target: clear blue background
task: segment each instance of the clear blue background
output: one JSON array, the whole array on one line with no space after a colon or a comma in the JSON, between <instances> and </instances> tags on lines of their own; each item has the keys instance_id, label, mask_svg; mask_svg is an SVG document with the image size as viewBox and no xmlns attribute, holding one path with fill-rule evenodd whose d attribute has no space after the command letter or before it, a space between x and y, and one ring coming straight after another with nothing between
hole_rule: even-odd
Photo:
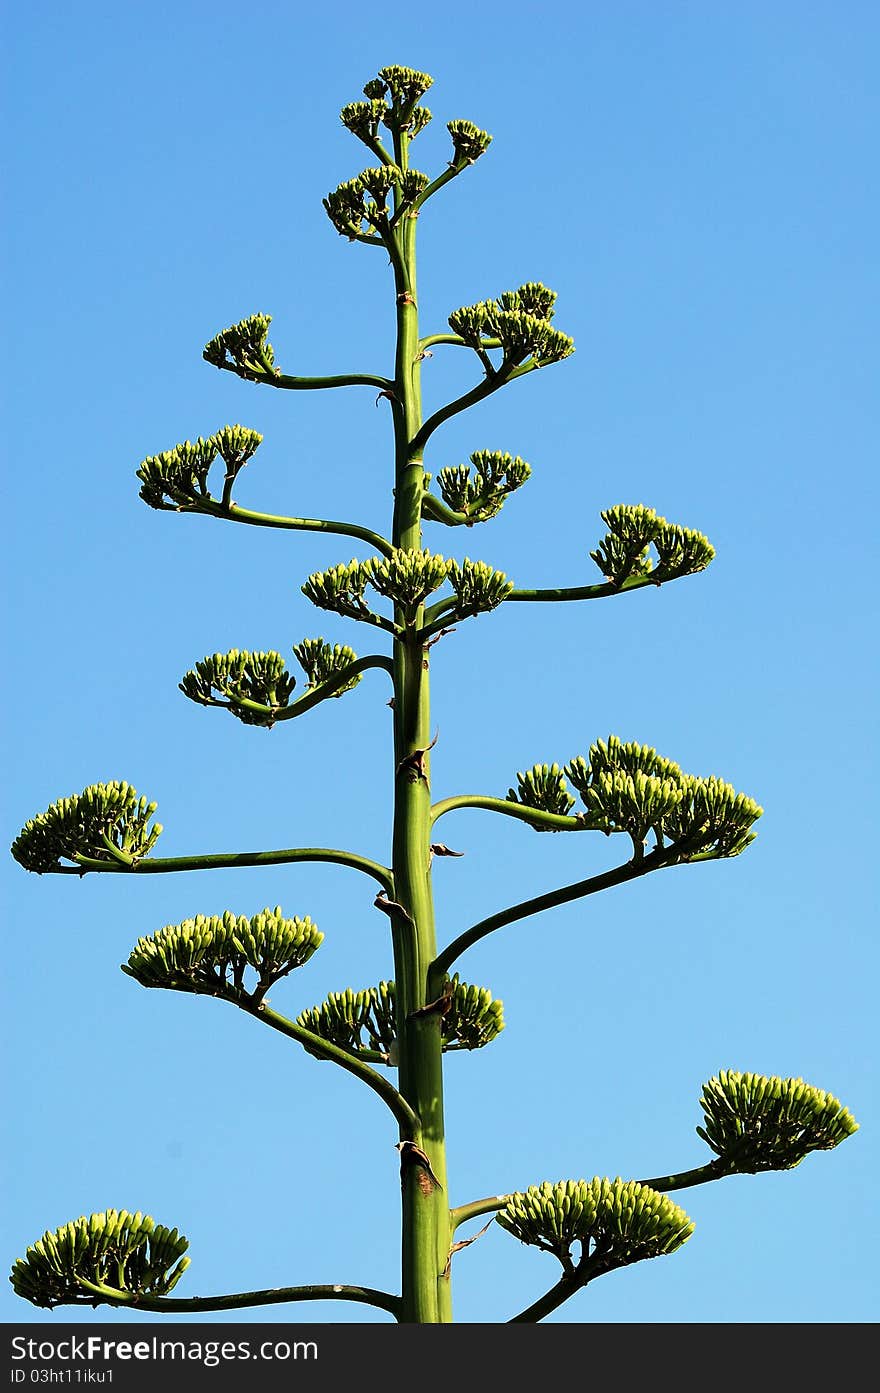
<instances>
[{"instance_id":1,"label":"clear blue background","mask_svg":"<svg viewBox=\"0 0 880 1393\"><path fill-rule=\"evenodd\" d=\"M237 420L266 434L237 496L250 507L389 525L389 416L369 390L297 395L263 390L206 366L200 348L219 329L257 310L274 314L271 337L286 372L388 371L394 305L384 256L336 237L319 200L371 160L336 118L381 64L399 61L434 73L433 123L415 145L416 164L438 173L449 156L445 120L466 116L496 135L489 154L431 204L421 223L420 298L423 332L442 330L451 309L534 278L559 290L557 323L578 341L575 357L506 390L433 437L428 468L460 462L475 448L506 448L532 462L534 478L492 524L464 535L429 526L433 549L488 559L524 586L586 583L604 506L642 501L713 539L718 559L704 575L634 596L577 606L516 606L467 624L434 650L435 794L505 793L518 768L570 757L610 731L653 744L695 773L720 773L764 804L759 840L741 859L668 872L507 929L467 955L461 970L504 999L508 1028L493 1048L448 1060L451 1201L575 1175L651 1176L709 1158L695 1132L700 1084L722 1067L802 1076L842 1098L863 1124L855 1139L788 1174L731 1180L680 1195L698 1227L684 1251L599 1281L553 1318L581 1322L852 1322L876 1320L875 902L876 692L877 7L871 3L616 3L391 7L208 3L47 3L9 8L5 59L8 151L5 557L8 567L5 838L53 800L100 779L125 778L159 802L163 855L325 843L387 859L391 774L386 679L374 671L352 695L266 733L186 702L176 682L201 655L233 646L281 649L314 633L370 651L370 632L313 611L298 589L308 572L364 552L346 540L267 532L147 510L133 474L143 456ZM141 1208L189 1235L194 1262L177 1295L314 1281L396 1286L398 1186L394 1128L378 1101L350 1079L217 1002L141 990L118 971L136 937L192 914L273 906L314 917L327 935L321 954L273 995L291 1016L333 990L391 975L387 926L359 875L323 866L154 877L30 877L6 859L3 979L8 1005L4 1263L50 1227L105 1206ZM621 847L598 838L537 836L515 822L472 811L441 824L444 840L468 854L435 869L441 940L501 906L614 864ZM556 1280L556 1264L494 1229L454 1261L456 1315L466 1321L503 1321ZM477 378L467 354L439 349L424 371L426 402L435 407ZM386 1320L367 1308L323 1305L241 1313L239 1320ZM2 1319L52 1321L5 1292Z\"/></svg>"}]
</instances>

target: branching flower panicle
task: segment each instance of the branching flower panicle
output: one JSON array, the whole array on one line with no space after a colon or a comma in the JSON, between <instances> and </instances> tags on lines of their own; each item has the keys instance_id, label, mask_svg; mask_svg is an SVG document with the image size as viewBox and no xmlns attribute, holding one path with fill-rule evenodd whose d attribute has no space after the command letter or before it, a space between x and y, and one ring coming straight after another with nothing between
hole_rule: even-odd
<instances>
[{"instance_id":1,"label":"branching flower panicle","mask_svg":"<svg viewBox=\"0 0 880 1393\"><path fill-rule=\"evenodd\" d=\"M478 793L434 798L432 753L440 737L430 710L431 649L466 620L503 604L601 600L704 570L715 551L703 534L670 522L645 505L618 504L601 513L607 531L590 554L604 581L565 588L521 589L488 562L449 559L422 546L424 522L467 527L492 519L532 472L521 456L486 449L438 471L434 495L423 463L437 429L526 374L570 357L575 343L555 327L556 292L535 280L452 311L447 334L421 326L415 249L421 212L486 151L493 137L469 120L448 121L453 156L434 177L410 165L411 143L433 118L422 102L433 80L417 69L389 64L340 112L341 123L369 150L369 166L328 193L323 206L340 236L381 249L391 271L396 339L389 369L315 377L282 374L268 338L271 316L256 313L220 331L202 351L206 362L251 382L295 392L367 388L393 428L393 511L387 536L353 519L277 516L233 503L232 490L263 436L238 424L145 458L137 469L141 499L154 509L200 514L253 527L343 536L377 554L312 572L301 592L315 607L384 631L391 650L359 658L348 645L307 637L292 648L308 685L294 700L296 681L279 652L231 649L204 657L179 682L184 695L200 705L224 707L247 725L267 727L302 716L327 698L349 692L369 669L391 678L389 764L394 809L387 866L353 849L311 845L147 859L161 831L153 804L124 782L101 783L58 801L25 824L11 850L23 868L38 873L164 873L326 862L366 878L390 940L395 976L359 992L347 987L289 1019L267 1000L269 990L312 958L324 937L309 917L285 917L278 906L254 914L195 915L137 940L121 970L144 987L217 997L367 1088L396 1124L402 1226L400 1294L334 1283L167 1300L188 1262L185 1239L140 1214L108 1209L44 1234L12 1268L15 1293L39 1306L104 1303L154 1312L216 1311L316 1298L366 1303L409 1325L451 1321L451 1261L480 1234L453 1239L464 1220L494 1213L501 1230L558 1258L563 1276L513 1321L540 1321L595 1278L631 1263L673 1253L689 1239L694 1224L666 1193L739 1173L791 1169L812 1151L833 1149L858 1129L838 1099L797 1079L722 1072L703 1085L701 1136L715 1154L705 1165L645 1182L603 1178L549 1182L449 1209L443 1098L444 1053L482 1049L504 1030L503 1002L452 972L464 953L505 927L679 863L734 857L751 843L761 807L718 777L694 777L649 746L611 736L565 764L540 763L518 773L506 799ZM435 924L433 879L437 857L451 876L463 852L433 838L437 819L469 807L541 831L623 833L633 845L624 862L495 910L439 945ZM475 383L425 416L420 382L439 346L473 352L482 372ZM351 452L333 428L308 470L346 500L345 464L364 473L369 449ZM466 678L482 736L491 741L493 703L475 670ZM343 1199L351 1205L364 1177L356 1134L347 1139ZM355 739L330 751L345 776L364 753ZM271 590L276 576L266 552L254 553L254 581ZM295 814L310 802L294 770L287 801ZM322 312L333 315L334 286L321 283ZM282 1103L295 1083L285 1077L268 1100ZM375 834L368 808L356 818L365 835ZM572 999L579 1020L587 1009L579 991ZM572 499L567 531L578 530ZM344 807L357 810L354 784Z\"/></svg>"}]
</instances>

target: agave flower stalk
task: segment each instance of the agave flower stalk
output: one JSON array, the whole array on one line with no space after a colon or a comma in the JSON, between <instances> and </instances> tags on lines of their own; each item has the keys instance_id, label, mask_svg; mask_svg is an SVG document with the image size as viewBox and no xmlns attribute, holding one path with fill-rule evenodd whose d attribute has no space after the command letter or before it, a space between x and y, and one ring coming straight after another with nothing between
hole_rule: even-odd
<instances>
[{"instance_id":1,"label":"agave flower stalk","mask_svg":"<svg viewBox=\"0 0 880 1393\"><path fill-rule=\"evenodd\" d=\"M425 525L472 529L493 519L533 474L523 458L481 447L463 464L434 465L435 437L446 422L526 375L569 358L575 345L554 324L556 293L533 280L448 313L448 331L420 324L416 250L418 221L433 199L486 153L493 137L466 119L447 123L453 147L447 167L433 177L411 165L411 144L433 118L421 100L433 83L426 73L395 65L383 68L341 112L342 125L367 147L372 163L323 200L329 219L343 239L387 252L396 323L393 369L316 377L283 373L268 337L272 317L258 312L213 335L202 353L207 362L254 385L294 391L371 387L390 411L392 513L387 537L352 521L273 515L240 505L235 497L246 466L251 475L262 435L233 425L147 457L137 470L142 500L153 509L269 528L339 535L368 551L307 576L301 591L315 607L360 626L384 650L359 657L349 645L307 637L292 648L307 681L301 693L280 651L236 648L199 659L179 683L185 696L281 738L287 722L354 690L368 671L380 668L392 682L393 741L387 757L393 808L385 866L351 849L310 846L156 857L156 806L123 781L97 783L59 800L26 823L11 849L22 867L36 873L133 875L318 862L350 868L366 879L391 939L395 977L363 989L346 988L286 1016L267 999L269 988L292 992L324 937L307 915L285 916L280 906L252 915L208 913L139 937L122 971L142 987L213 996L268 1028L316 1061L335 1064L383 1103L396 1130L401 1201L400 1291L392 1294L355 1283L300 1285L206 1297L170 1296L188 1264L186 1239L137 1212L110 1209L45 1232L13 1266L15 1292L38 1306L105 1303L139 1310L196 1313L324 1299L367 1303L405 1323L434 1324L452 1321L452 1257L479 1237L455 1238L462 1224L489 1214L489 1223L558 1260L562 1276L512 1321L539 1321L608 1271L676 1252L694 1231L690 1217L665 1195L727 1176L795 1167L809 1152L832 1149L857 1129L838 1099L801 1081L724 1071L703 1086L701 1137L715 1153L707 1163L643 1181L601 1177L534 1184L513 1193L451 1205L444 1114L444 1054L484 1048L505 1028L502 1007L487 988L462 982L452 970L469 947L513 923L663 869L738 856L750 845L762 808L719 778L690 774L652 747L612 736L579 753L543 751L507 791L432 796L432 759L437 741L430 704L430 660L439 638L507 603L553 603L609 598L699 573L714 560L707 538L640 503L613 503L583 547L602 575L575 586L524 589L486 560L441 555L426 544ZM432 886L434 860L461 854L437 839L437 821L466 809L506 817L536 832L594 833L591 846L624 846L623 858L574 882L499 910L439 943ZM435 346L472 353L477 380L460 397L424 412L421 371Z\"/></svg>"}]
</instances>

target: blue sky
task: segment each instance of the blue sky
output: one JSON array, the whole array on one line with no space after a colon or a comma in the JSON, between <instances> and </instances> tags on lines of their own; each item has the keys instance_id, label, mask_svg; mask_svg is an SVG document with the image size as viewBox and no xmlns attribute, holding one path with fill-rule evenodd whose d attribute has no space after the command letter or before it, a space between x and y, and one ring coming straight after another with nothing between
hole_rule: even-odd
<instances>
[{"instance_id":1,"label":"blue sky","mask_svg":"<svg viewBox=\"0 0 880 1393\"><path fill-rule=\"evenodd\" d=\"M701 1083L723 1067L804 1077L845 1101L863 1126L854 1139L788 1174L736 1179L681 1194L697 1232L680 1254L602 1279L554 1318L582 1322L854 1322L876 1320L875 890L876 632L877 12L872 4L639 2L423 8L409 16L352 5L151 4L48 3L7 14L6 436L5 841L56 797L120 777L158 801L163 855L335 843L386 860L391 766L383 676L369 672L357 692L266 733L186 702L176 683L201 655L233 646L282 650L314 633L368 652L369 633L314 611L298 590L309 572L365 552L348 540L266 532L148 510L133 473L143 456L238 421L266 435L239 495L254 508L390 525L389 421L368 392L274 394L208 367L200 348L217 330L257 310L272 313L276 354L286 372L387 371L392 350L393 296L382 256L337 238L320 198L369 162L336 115L383 63L402 62L432 72L434 121L415 146L419 166L438 173L448 157L445 121L469 117L496 137L487 157L429 205L419 233L422 332L442 330L450 310L536 278L559 291L556 323L578 343L572 359L517 383L435 435L428 468L461 462L474 448L506 449L531 461L534 477L497 520L465 536L429 526L433 549L488 560L525 586L586 584L605 506L641 502L711 537L718 556L707 573L649 592L582 606L514 606L465 625L434 652L434 794L505 793L517 770L580 753L609 732L654 745L694 773L719 773L765 806L758 842L739 860L673 870L507 929L468 954L461 971L503 998L508 1028L492 1048L448 1059L449 1167L453 1203L567 1176L653 1175L709 1159L695 1132ZM398 1189L393 1127L371 1094L218 1002L142 990L118 971L136 937L194 914L275 906L314 917L327 936L320 954L272 997L291 1016L335 990L392 975L386 930L357 875L320 866L140 878L30 876L5 863L6 1109L4 1262L66 1219L111 1206L142 1209L189 1235L193 1260L180 1296L314 1281L396 1286ZM470 811L448 819L443 838L468 855L436 867L441 940L497 908L614 863L602 838L539 837L510 820ZM457 1318L502 1322L555 1281L555 1263L494 1229L455 1260ZM471 383L471 365L438 349L424 372L425 399L436 406ZM275 1308L269 1319L373 1320L368 1308ZM51 1321L5 1291L2 1319Z\"/></svg>"}]
</instances>

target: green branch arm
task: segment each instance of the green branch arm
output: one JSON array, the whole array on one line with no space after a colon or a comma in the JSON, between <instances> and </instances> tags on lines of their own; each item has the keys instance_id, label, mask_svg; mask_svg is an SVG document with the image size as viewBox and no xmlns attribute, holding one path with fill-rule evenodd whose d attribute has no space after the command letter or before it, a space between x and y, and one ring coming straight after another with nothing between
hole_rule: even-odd
<instances>
[{"instance_id":1,"label":"green branch arm","mask_svg":"<svg viewBox=\"0 0 880 1393\"><path fill-rule=\"evenodd\" d=\"M417 638L423 644L431 637L445 627L447 620L452 617L456 610L459 602L457 596L453 595L436 602L424 610L422 627L418 631Z\"/></svg>"},{"instance_id":2,"label":"green branch arm","mask_svg":"<svg viewBox=\"0 0 880 1393\"><path fill-rule=\"evenodd\" d=\"M440 499L429 493L425 493L422 505L422 518L429 521L440 522L448 526L472 526L479 520L464 513L457 512L452 509Z\"/></svg>"},{"instance_id":3,"label":"green branch arm","mask_svg":"<svg viewBox=\"0 0 880 1393\"><path fill-rule=\"evenodd\" d=\"M365 1287L350 1285L307 1285L283 1288L275 1288L208 1297L179 1298L165 1297L134 1297L129 1293L80 1277L79 1282L82 1287L92 1292L104 1303L137 1311L165 1313L192 1313L241 1309L251 1307L314 1300L341 1300L371 1305L398 1317L400 1308L400 1298L389 1293Z\"/></svg>"},{"instance_id":4,"label":"green branch arm","mask_svg":"<svg viewBox=\"0 0 880 1393\"><path fill-rule=\"evenodd\" d=\"M506 367L502 364L491 377L487 377L472 389L436 411L420 428L411 441L410 448L413 456L420 455L429 439L436 429L447 420L483 400L509 382L534 370L538 365L533 359L514 368Z\"/></svg>"},{"instance_id":5,"label":"green branch arm","mask_svg":"<svg viewBox=\"0 0 880 1393\"><path fill-rule=\"evenodd\" d=\"M230 697L229 701L215 700L201 702L207 706L215 706L225 709L239 708L272 718L276 723L296 718L332 696L340 688L344 686L355 676L372 668L383 669L393 677L393 661L385 655L371 655L358 659L341 670L328 680L307 691L289 706L284 708L277 708L242 697Z\"/></svg>"},{"instance_id":6,"label":"green branch arm","mask_svg":"<svg viewBox=\"0 0 880 1393\"><path fill-rule=\"evenodd\" d=\"M583 831L589 824L581 817L555 814L497 797L478 795L460 795L443 800L433 805L430 813L432 825L448 812L463 808L472 808L495 812L525 822L533 827L540 827L555 831Z\"/></svg>"},{"instance_id":7,"label":"green branch arm","mask_svg":"<svg viewBox=\"0 0 880 1393\"><path fill-rule=\"evenodd\" d=\"M692 1187L736 1174L736 1168L723 1158L719 1157L703 1165L684 1172L644 1180L639 1183L653 1190L664 1192Z\"/></svg>"},{"instance_id":8,"label":"green branch arm","mask_svg":"<svg viewBox=\"0 0 880 1393\"><path fill-rule=\"evenodd\" d=\"M130 863L113 863L82 856L76 858L77 864L73 866L60 866L41 873L83 875L90 872L141 874L158 874L178 872L286 864L299 861L310 862L330 862L358 870L376 880L392 896L394 891L393 878L389 869L370 859L346 851L326 848L297 848L260 852L224 853L168 858L147 858Z\"/></svg>"},{"instance_id":9,"label":"green branch arm","mask_svg":"<svg viewBox=\"0 0 880 1393\"><path fill-rule=\"evenodd\" d=\"M384 1101L398 1122L402 1140L417 1141L421 1135L421 1123L419 1117L389 1080L343 1048L302 1027L276 1012L263 1001L258 1003L229 997L224 998L281 1033L336 1064L362 1081Z\"/></svg>"},{"instance_id":10,"label":"green branch arm","mask_svg":"<svg viewBox=\"0 0 880 1393\"><path fill-rule=\"evenodd\" d=\"M576 587L531 590L514 588L505 597L503 603L516 602L567 602L605 598L649 587L657 588L668 582L649 576L629 577L619 585L609 582ZM478 520L456 512L432 495L426 494L423 501L423 515L426 519L444 523L449 526L473 525ZM456 597L446 597L425 609L424 624L418 635L423 641L435 634L455 609L457 602Z\"/></svg>"},{"instance_id":11,"label":"green branch arm","mask_svg":"<svg viewBox=\"0 0 880 1393\"><path fill-rule=\"evenodd\" d=\"M101 839L107 851L120 870L129 870L133 866L135 858L129 853L117 847L106 833L101 833Z\"/></svg>"},{"instance_id":12,"label":"green branch arm","mask_svg":"<svg viewBox=\"0 0 880 1393\"><path fill-rule=\"evenodd\" d=\"M504 1206L509 1198L509 1195L497 1195L474 1201L450 1210L450 1219L453 1232L463 1223L488 1213L495 1212Z\"/></svg>"},{"instance_id":13,"label":"green branch arm","mask_svg":"<svg viewBox=\"0 0 880 1393\"><path fill-rule=\"evenodd\" d=\"M402 635L403 630L391 620L379 614L366 610L362 613L355 614L350 612L343 612L343 617L351 619L355 622L362 623L374 626L396 638Z\"/></svg>"},{"instance_id":14,"label":"green branch arm","mask_svg":"<svg viewBox=\"0 0 880 1393\"><path fill-rule=\"evenodd\" d=\"M448 620L454 616L459 605L459 598L455 595L445 597L424 609L422 626L417 632L417 639L423 643L444 628ZM452 521L450 525L459 525L459 519L464 517L449 510L438 500L426 494L425 501L430 500L432 506L436 503L438 514L440 510L448 511ZM434 520L447 521L446 517L437 516ZM468 519L472 524L476 519ZM507 595L502 602L506 603Z\"/></svg>"},{"instance_id":15,"label":"green branch arm","mask_svg":"<svg viewBox=\"0 0 880 1393\"><path fill-rule=\"evenodd\" d=\"M631 577L618 585L608 582L580 587L529 590L525 589L514 589L505 597L505 603L512 601L529 602L563 602L603 598L651 586L657 588L660 583L650 575Z\"/></svg>"},{"instance_id":16,"label":"green branch arm","mask_svg":"<svg viewBox=\"0 0 880 1393\"><path fill-rule=\"evenodd\" d=\"M392 166L395 162L392 156L382 143L378 136L371 137L362 134L359 138L363 140L363 142L376 156L382 165L387 166Z\"/></svg>"},{"instance_id":17,"label":"green branch arm","mask_svg":"<svg viewBox=\"0 0 880 1393\"><path fill-rule=\"evenodd\" d=\"M604 1268L589 1258L580 1261L572 1274L566 1274L538 1300L511 1319L508 1323L536 1323L555 1310L597 1276L601 1275Z\"/></svg>"},{"instance_id":18,"label":"green branch arm","mask_svg":"<svg viewBox=\"0 0 880 1393\"><path fill-rule=\"evenodd\" d=\"M232 363L222 364L223 370L229 371L247 380L285 390L321 390L352 386L369 386L380 391L390 391L394 385L391 380L380 375L366 374L344 374L316 377L292 376L271 370L260 372L253 367L245 368Z\"/></svg>"},{"instance_id":19,"label":"green branch arm","mask_svg":"<svg viewBox=\"0 0 880 1393\"><path fill-rule=\"evenodd\" d=\"M355 538L364 542L387 557L393 556L393 548L390 542L378 533L357 524L331 520L277 516L247 509L232 502L225 506L221 501L208 497L192 505L183 505L179 511L195 512L249 525L278 529L323 532Z\"/></svg>"},{"instance_id":20,"label":"green branch arm","mask_svg":"<svg viewBox=\"0 0 880 1393\"><path fill-rule=\"evenodd\" d=\"M541 895L507 908L477 923L460 935L439 954L430 968L433 985L443 981L451 966L463 952L496 930L524 918L622 884L667 865L677 847L673 846L655 850L639 861L630 861L611 870Z\"/></svg>"},{"instance_id":21,"label":"green branch arm","mask_svg":"<svg viewBox=\"0 0 880 1393\"><path fill-rule=\"evenodd\" d=\"M438 333L420 339L418 345L420 352L423 353L434 346L447 345L469 348L473 351L473 346L460 336L452 333ZM496 338L484 338L480 340L481 350L487 350L501 348L502 344L501 340Z\"/></svg>"},{"instance_id":22,"label":"green branch arm","mask_svg":"<svg viewBox=\"0 0 880 1393\"><path fill-rule=\"evenodd\" d=\"M411 212L416 215L427 201L438 191L457 177L469 165L458 163L451 163L443 173L426 186L422 192L414 201L411 207Z\"/></svg>"}]
</instances>

